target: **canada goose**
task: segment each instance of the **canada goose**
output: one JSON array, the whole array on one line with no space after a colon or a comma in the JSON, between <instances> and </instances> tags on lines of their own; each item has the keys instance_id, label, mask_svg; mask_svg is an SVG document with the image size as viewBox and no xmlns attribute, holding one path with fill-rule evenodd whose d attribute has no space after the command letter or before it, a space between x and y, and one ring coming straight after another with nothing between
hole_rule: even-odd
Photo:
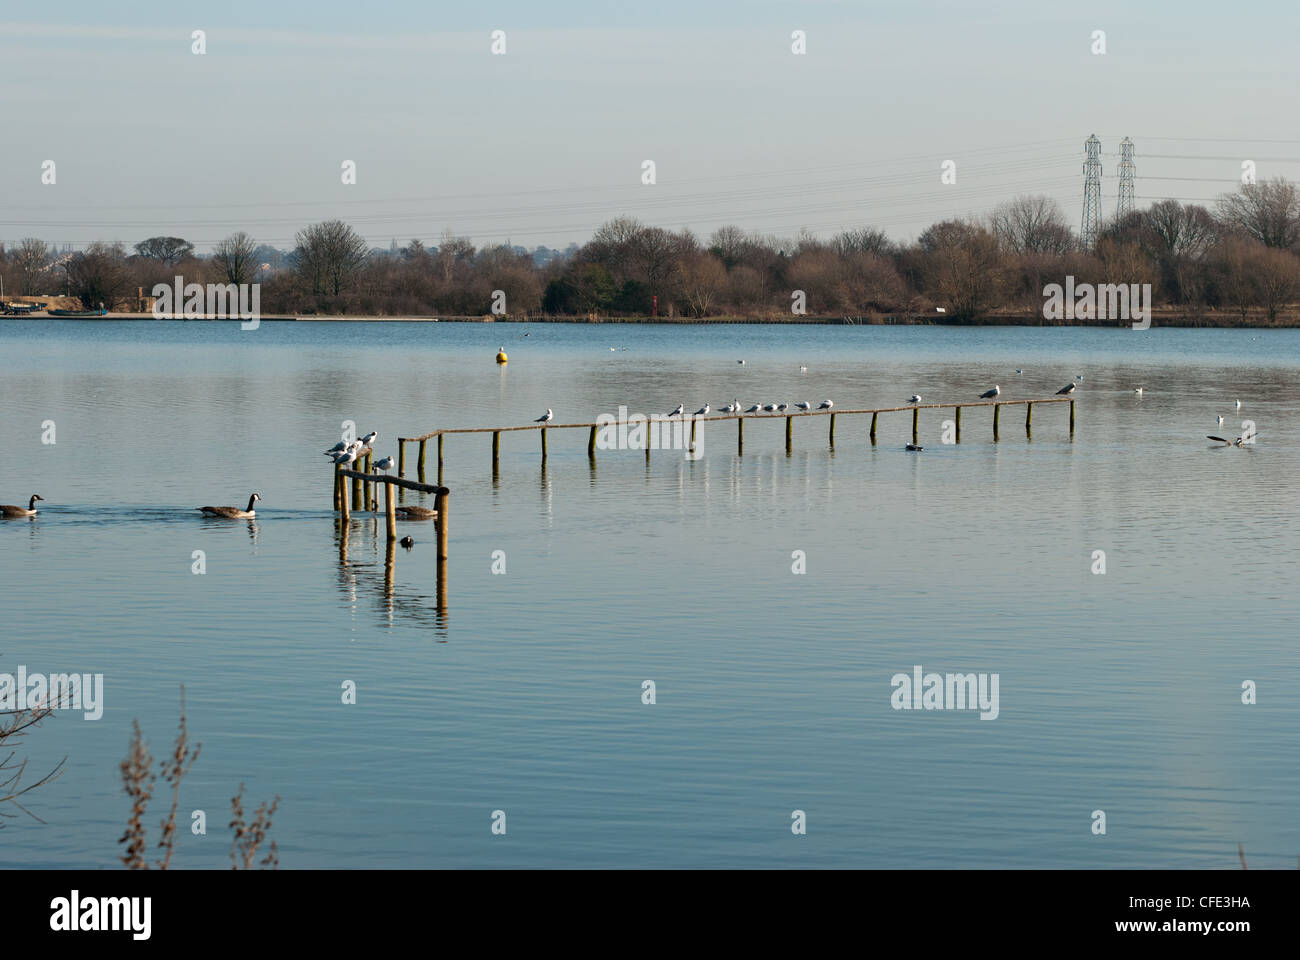
<instances>
[{"instance_id":1,"label":"canada goose","mask_svg":"<svg viewBox=\"0 0 1300 960\"><path fill-rule=\"evenodd\" d=\"M401 546L409 552L414 545L414 539L410 536L406 536L399 541Z\"/></svg>"},{"instance_id":2,"label":"canada goose","mask_svg":"<svg viewBox=\"0 0 1300 960\"><path fill-rule=\"evenodd\" d=\"M393 457L390 455L375 462L374 467L379 470L383 470L387 474L393 467L395 462Z\"/></svg>"},{"instance_id":3,"label":"canada goose","mask_svg":"<svg viewBox=\"0 0 1300 960\"><path fill-rule=\"evenodd\" d=\"M231 519L251 519L255 517L254 503L262 499L259 494L253 493L250 497L247 508L243 510L234 507L226 506L217 507L207 506L196 508L206 515Z\"/></svg>"},{"instance_id":4,"label":"canada goose","mask_svg":"<svg viewBox=\"0 0 1300 960\"><path fill-rule=\"evenodd\" d=\"M44 501L43 497L33 494L29 500L29 506L25 509L19 506L11 505L6 505L0 506L0 513L5 517L28 517L37 515L38 512L35 507L36 501Z\"/></svg>"},{"instance_id":5,"label":"canada goose","mask_svg":"<svg viewBox=\"0 0 1300 960\"><path fill-rule=\"evenodd\" d=\"M1000 387L996 384L995 387L979 395L979 399L993 399L1000 395Z\"/></svg>"},{"instance_id":6,"label":"canada goose","mask_svg":"<svg viewBox=\"0 0 1300 960\"><path fill-rule=\"evenodd\" d=\"M405 520L419 520L436 519L438 515L437 510L425 507L417 506L403 506L395 508L395 512L398 517Z\"/></svg>"},{"instance_id":7,"label":"canada goose","mask_svg":"<svg viewBox=\"0 0 1300 960\"><path fill-rule=\"evenodd\" d=\"M534 422L545 423L553 419L553 411L551 408L547 408L546 413L540 417L535 419Z\"/></svg>"},{"instance_id":8,"label":"canada goose","mask_svg":"<svg viewBox=\"0 0 1300 960\"><path fill-rule=\"evenodd\" d=\"M1072 394L1076 387L1076 383L1071 383L1056 392L1056 395L1068 395Z\"/></svg>"}]
</instances>

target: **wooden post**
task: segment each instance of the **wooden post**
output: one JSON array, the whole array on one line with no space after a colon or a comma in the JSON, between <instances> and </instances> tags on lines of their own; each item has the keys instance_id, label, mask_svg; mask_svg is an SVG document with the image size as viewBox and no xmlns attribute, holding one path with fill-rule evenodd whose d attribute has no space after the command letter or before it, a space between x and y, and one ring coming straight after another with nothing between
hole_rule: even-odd
<instances>
[{"instance_id":1,"label":"wooden post","mask_svg":"<svg viewBox=\"0 0 1300 960\"><path fill-rule=\"evenodd\" d=\"M919 408L913 407L912 428L912 440L913 444L918 444Z\"/></svg>"},{"instance_id":2,"label":"wooden post","mask_svg":"<svg viewBox=\"0 0 1300 960\"><path fill-rule=\"evenodd\" d=\"M835 430L836 414L832 413L829 418L829 445L833 447L834 443L834 434Z\"/></svg>"},{"instance_id":3,"label":"wooden post","mask_svg":"<svg viewBox=\"0 0 1300 960\"><path fill-rule=\"evenodd\" d=\"M744 417L738 417L737 420L738 427L737 440L737 451L738 455L743 455L743 441Z\"/></svg>"},{"instance_id":4,"label":"wooden post","mask_svg":"<svg viewBox=\"0 0 1300 960\"><path fill-rule=\"evenodd\" d=\"M960 443L961 423L961 407L957 406L955 409L955 442Z\"/></svg>"},{"instance_id":5,"label":"wooden post","mask_svg":"<svg viewBox=\"0 0 1300 960\"><path fill-rule=\"evenodd\" d=\"M345 529L350 521L349 504L349 500L346 486L347 478L339 477L343 485L342 494L340 498L341 519Z\"/></svg>"},{"instance_id":6,"label":"wooden post","mask_svg":"<svg viewBox=\"0 0 1300 960\"><path fill-rule=\"evenodd\" d=\"M341 506L343 479L340 473L341 467L336 463L333 479L333 500L332 507L335 512L340 510Z\"/></svg>"},{"instance_id":7,"label":"wooden post","mask_svg":"<svg viewBox=\"0 0 1300 960\"><path fill-rule=\"evenodd\" d=\"M496 476L499 471L500 431L493 431L492 456L492 463L493 475Z\"/></svg>"},{"instance_id":8,"label":"wooden post","mask_svg":"<svg viewBox=\"0 0 1300 960\"><path fill-rule=\"evenodd\" d=\"M443 481L444 451L444 438L443 434L439 433L437 439L437 451L438 485L442 485Z\"/></svg>"},{"instance_id":9,"label":"wooden post","mask_svg":"<svg viewBox=\"0 0 1300 960\"><path fill-rule=\"evenodd\" d=\"M392 484L384 483L384 494L387 538L389 545L397 539L395 504Z\"/></svg>"},{"instance_id":10,"label":"wooden post","mask_svg":"<svg viewBox=\"0 0 1300 960\"><path fill-rule=\"evenodd\" d=\"M644 449L646 463L649 464L651 453L651 431L654 430L657 437L658 432L658 428L653 427L655 422L652 417L647 417L645 428L645 451Z\"/></svg>"},{"instance_id":11,"label":"wooden post","mask_svg":"<svg viewBox=\"0 0 1300 960\"><path fill-rule=\"evenodd\" d=\"M1075 429L1075 401L1070 399L1069 426L1071 436L1073 436Z\"/></svg>"},{"instance_id":12,"label":"wooden post","mask_svg":"<svg viewBox=\"0 0 1300 960\"><path fill-rule=\"evenodd\" d=\"M547 432L545 427L540 429L541 441L541 456L544 462L547 458L548 454L547 447Z\"/></svg>"},{"instance_id":13,"label":"wooden post","mask_svg":"<svg viewBox=\"0 0 1300 960\"><path fill-rule=\"evenodd\" d=\"M792 425L793 417L787 415L786 420L786 451L788 455L792 449Z\"/></svg>"},{"instance_id":14,"label":"wooden post","mask_svg":"<svg viewBox=\"0 0 1300 960\"><path fill-rule=\"evenodd\" d=\"M995 403L995 407L993 421L993 435L996 442L999 438L999 421L1001 404Z\"/></svg>"},{"instance_id":15,"label":"wooden post","mask_svg":"<svg viewBox=\"0 0 1300 960\"><path fill-rule=\"evenodd\" d=\"M362 488L362 481L355 477L351 479L352 488L351 486L352 510L359 510L364 508L362 497L363 493ZM359 468L360 464L358 461L357 465Z\"/></svg>"},{"instance_id":16,"label":"wooden post","mask_svg":"<svg viewBox=\"0 0 1300 960\"><path fill-rule=\"evenodd\" d=\"M425 482L425 470L427 446L427 439L423 439L419 441L417 466L418 478L420 482Z\"/></svg>"},{"instance_id":17,"label":"wooden post","mask_svg":"<svg viewBox=\"0 0 1300 960\"><path fill-rule=\"evenodd\" d=\"M399 439L398 464L398 477L405 477L405 441Z\"/></svg>"},{"instance_id":18,"label":"wooden post","mask_svg":"<svg viewBox=\"0 0 1300 960\"><path fill-rule=\"evenodd\" d=\"M870 441L873 446L876 444L877 438L877 429L878 413L873 412L872 417L870 431Z\"/></svg>"},{"instance_id":19,"label":"wooden post","mask_svg":"<svg viewBox=\"0 0 1300 960\"><path fill-rule=\"evenodd\" d=\"M366 509L375 513L378 509L378 492L374 481L364 481L363 486L363 504ZM365 472L373 475L373 451L367 453L365 460Z\"/></svg>"},{"instance_id":20,"label":"wooden post","mask_svg":"<svg viewBox=\"0 0 1300 960\"><path fill-rule=\"evenodd\" d=\"M1033 404L1031 402L1026 404L1026 412L1025 427L1027 436L1031 435L1032 429L1032 410Z\"/></svg>"},{"instance_id":21,"label":"wooden post","mask_svg":"<svg viewBox=\"0 0 1300 960\"><path fill-rule=\"evenodd\" d=\"M437 605L441 609L445 609L446 603L446 570L448 555L448 496L446 492L441 492L435 495L435 508L438 513L436 524L437 543L436 554Z\"/></svg>"},{"instance_id":22,"label":"wooden post","mask_svg":"<svg viewBox=\"0 0 1300 960\"><path fill-rule=\"evenodd\" d=\"M589 458L595 460L595 455L597 431L597 427L593 424L589 431L588 454Z\"/></svg>"},{"instance_id":23,"label":"wooden post","mask_svg":"<svg viewBox=\"0 0 1300 960\"><path fill-rule=\"evenodd\" d=\"M695 444L696 434L696 419L693 417L691 421L691 427L689 448L693 450Z\"/></svg>"}]
</instances>

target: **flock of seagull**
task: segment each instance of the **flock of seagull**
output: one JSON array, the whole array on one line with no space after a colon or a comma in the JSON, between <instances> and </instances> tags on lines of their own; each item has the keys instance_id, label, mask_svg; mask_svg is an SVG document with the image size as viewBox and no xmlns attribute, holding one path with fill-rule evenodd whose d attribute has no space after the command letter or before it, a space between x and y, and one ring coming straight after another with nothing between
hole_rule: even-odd
<instances>
[{"instance_id":1,"label":"flock of seagull","mask_svg":"<svg viewBox=\"0 0 1300 960\"><path fill-rule=\"evenodd\" d=\"M339 467L349 467L373 451L373 445L378 437L378 431L372 431L361 438L348 442L341 440L323 454ZM254 491L244 509L228 506L207 506L196 508L205 515L229 519L252 519L256 517L255 504L263 498ZM738 399L719 408L720 413L769 414L783 414L792 406L787 403L754 404L743 411ZM26 508L18 505L0 505L0 518L32 517L37 515L36 503L45 499L33 493ZM398 506L395 511L400 518L408 520L424 520L436 518L436 510L418 506ZM1230 446L1240 447L1249 442L1245 435L1234 440L1207 434L1208 439ZM388 474L396 463L391 455L375 461L374 468ZM1056 395L1070 396L1084 378L1079 374L1074 381L1057 391ZM978 399L995 399L1001 394L1000 385L996 385L980 394ZM535 423L548 423L554 419L554 411L549 407L543 415L535 419ZM800 412L810 412L814 407L805 400L792 405ZM671 418L684 416L684 404L680 404L665 416ZM830 410L835 406L832 400L826 398L817 406L816 410ZM707 416L713 408L707 403L691 416ZM908 403L919 404L923 399L919 393L908 397ZM409 535L400 542L408 551L414 542ZM905 448L910 451L921 451L922 446L908 443ZM1144 395L1144 388L1140 386L1133 391L1138 396ZM1221 414L1215 419L1220 426L1225 422ZM1240 410L1243 402L1237 399L1234 408Z\"/></svg>"},{"instance_id":2,"label":"flock of seagull","mask_svg":"<svg viewBox=\"0 0 1300 960\"><path fill-rule=\"evenodd\" d=\"M338 467L349 467L373 451L373 445L378 437L378 431L373 431L359 439L348 442L340 440L335 446L323 453ZM400 520L429 520L437 517L437 510L420 506L397 506L394 512ZM394 458L390 455L373 462L374 469L383 471L387 476L395 464ZM415 542L408 536L399 541L408 551Z\"/></svg>"}]
</instances>

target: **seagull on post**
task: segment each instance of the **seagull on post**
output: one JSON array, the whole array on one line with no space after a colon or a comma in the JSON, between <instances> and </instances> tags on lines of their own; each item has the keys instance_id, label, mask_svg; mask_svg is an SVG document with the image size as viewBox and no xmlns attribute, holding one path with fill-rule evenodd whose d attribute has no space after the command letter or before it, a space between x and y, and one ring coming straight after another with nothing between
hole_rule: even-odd
<instances>
[{"instance_id":1,"label":"seagull on post","mask_svg":"<svg viewBox=\"0 0 1300 960\"><path fill-rule=\"evenodd\" d=\"M991 389L986 391L979 396L980 399L993 399L1000 395L1000 387L996 385Z\"/></svg>"},{"instance_id":2,"label":"seagull on post","mask_svg":"<svg viewBox=\"0 0 1300 960\"><path fill-rule=\"evenodd\" d=\"M547 408L546 413L542 416L534 420L534 422L545 423L553 419L553 412L551 408Z\"/></svg>"}]
</instances>

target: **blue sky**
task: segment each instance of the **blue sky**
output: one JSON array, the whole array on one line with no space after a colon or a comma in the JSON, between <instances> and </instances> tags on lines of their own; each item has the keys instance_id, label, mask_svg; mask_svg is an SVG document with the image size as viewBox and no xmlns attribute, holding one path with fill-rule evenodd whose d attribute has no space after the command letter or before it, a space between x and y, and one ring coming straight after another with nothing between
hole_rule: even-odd
<instances>
[{"instance_id":1,"label":"blue sky","mask_svg":"<svg viewBox=\"0 0 1300 960\"><path fill-rule=\"evenodd\" d=\"M516 3L305 2L198 4L76 1L0 14L5 147L0 152L0 241L32 235L63 243L178 233L205 247L238 228L283 247L305 223L340 215L378 246L453 230L479 241L564 246L620 212L705 234L723 222L784 235L877 225L903 240L944 216L977 215L1016 193L1048 193L1078 219L1082 140L1095 131L1104 141L1106 211L1113 209L1115 157L1121 136L1138 143L1139 204L1166 196L1205 200L1234 187L1243 159L1256 159L1259 175L1300 178L1300 136L1293 123L1300 72L1293 49L1300 18L1294 5L1177 3L772 2ZM957 184L940 184L940 164L957 161ZM492 30L506 31L506 55L490 53ZM190 53L194 29L206 30L207 54ZM807 33L807 54L791 54L791 32ZM641 164L655 160L657 184L641 185ZM41 184L41 164L56 161L57 184ZM1106 55L1090 52L1095 29L1106 30ZM357 184L340 182L345 159L357 163Z\"/></svg>"}]
</instances>

